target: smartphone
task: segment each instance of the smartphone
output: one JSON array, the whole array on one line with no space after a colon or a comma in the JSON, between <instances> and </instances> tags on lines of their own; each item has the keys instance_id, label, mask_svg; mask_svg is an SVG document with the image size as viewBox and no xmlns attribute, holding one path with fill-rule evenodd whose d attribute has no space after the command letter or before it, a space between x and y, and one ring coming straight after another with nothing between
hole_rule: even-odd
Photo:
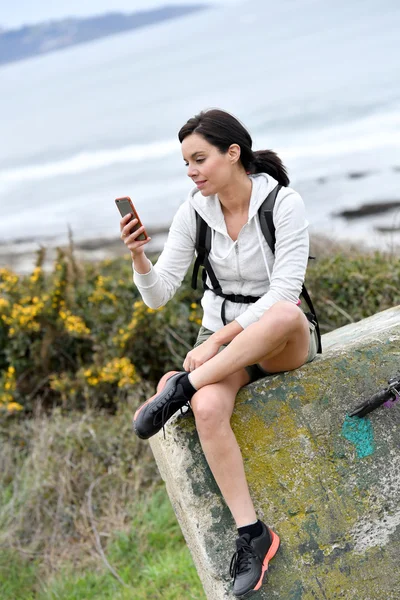
<instances>
[{"instance_id":1,"label":"smartphone","mask_svg":"<svg viewBox=\"0 0 400 600\"><path fill-rule=\"evenodd\" d=\"M142 226L142 224L137 212L130 198L128 197L122 197L115 200L116 205L122 217L126 216L127 214L131 214L134 216L131 218L137 218L138 222L130 231L132 233ZM143 233L139 235L136 239L139 241L146 240L148 236L145 230Z\"/></svg>"}]
</instances>

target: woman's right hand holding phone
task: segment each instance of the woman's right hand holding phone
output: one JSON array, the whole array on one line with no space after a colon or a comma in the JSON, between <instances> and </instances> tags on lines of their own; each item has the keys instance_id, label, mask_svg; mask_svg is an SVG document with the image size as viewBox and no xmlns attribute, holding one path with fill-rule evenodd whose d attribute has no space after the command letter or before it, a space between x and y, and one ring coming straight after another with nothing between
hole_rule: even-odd
<instances>
[{"instance_id":1,"label":"woman's right hand holding phone","mask_svg":"<svg viewBox=\"0 0 400 600\"><path fill-rule=\"evenodd\" d=\"M121 238L131 253L133 261L135 262L135 269L140 272L142 270L137 268L137 263L141 263L140 258L145 258L146 272L148 271L148 260L145 256L144 247L151 239L150 236L143 240L136 240L145 230L144 225L134 231L131 232L131 228L135 227L139 221L135 218L132 218L133 215L129 214L124 216L120 222Z\"/></svg>"}]
</instances>

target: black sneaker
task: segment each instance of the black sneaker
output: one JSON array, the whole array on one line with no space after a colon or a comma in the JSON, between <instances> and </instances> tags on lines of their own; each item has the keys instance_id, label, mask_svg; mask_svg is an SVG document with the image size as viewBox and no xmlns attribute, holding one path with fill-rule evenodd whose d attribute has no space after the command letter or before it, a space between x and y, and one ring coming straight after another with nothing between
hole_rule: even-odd
<instances>
[{"instance_id":1,"label":"black sneaker","mask_svg":"<svg viewBox=\"0 0 400 600\"><path fill-rule=\"evenodd\" d=\"M279 547L280 541L278 536L262 522L263 530L261 535L252 539L248 533L236 539L236 545L237 549L231 560L230 569L230 575L234 578L233 585L233 592L236 597L248 597L258 590L264 582L267 573L269 561L276 553Z\"/></svg>"},{"instance_id":2,"label":"black sneaker","mask_svg":"<svg viewBox=\"0 0 400 600\"><path fill-rule=\"evenodd\" d=\"M148 439L154 435L163 428L168 419L177 411L185 406L189 406L189 402L191 398L185 391L181 382L182 377L187 376L186 372L171 371L165 374L161 379L157 387L157 393L144 403L136 412L133 419L133 427L137 436L142 439Z\"/></svg>"}]
</instances>

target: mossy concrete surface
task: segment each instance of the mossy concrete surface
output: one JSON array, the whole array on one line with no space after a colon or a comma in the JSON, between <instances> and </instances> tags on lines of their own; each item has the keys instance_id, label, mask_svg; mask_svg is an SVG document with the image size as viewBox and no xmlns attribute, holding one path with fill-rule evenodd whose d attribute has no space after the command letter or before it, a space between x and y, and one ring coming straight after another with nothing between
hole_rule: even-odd
<instances>
[{"instance_id":1,"label":"mossy concrete surface","mask_svg":"<svg viewBox=\"0 0 400 600\"><path fill-rule=\"evenodd\" d=\"M353 600L400 600L400 403L380 408L364 419L350 418L346 414L361 401L387 385L388 378L400 372L400 306L322 336L324 353L313 362L293 372L271 376L246 387L239 393L232 421L232 425L242 451L246 472L258 515L278 533L281 539L281 549L271 563L268 582L253 598L289 600ZM192 415L171 420L166 426L166 438L160 433L151 440L152 449L209 600L232 599L228 569L236 534L233 520L223 501L202 453Z\"/></svg>"}]
</instances>

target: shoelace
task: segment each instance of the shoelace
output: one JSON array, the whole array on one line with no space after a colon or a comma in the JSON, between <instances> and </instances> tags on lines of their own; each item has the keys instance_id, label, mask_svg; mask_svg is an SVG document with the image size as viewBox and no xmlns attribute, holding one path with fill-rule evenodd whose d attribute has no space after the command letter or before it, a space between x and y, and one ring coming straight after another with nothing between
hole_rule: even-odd
<instances>
[{"instance_id":1,"label":"shoelace","mask_svg":"<svg viewBox=\"0 0 400 600\"><path fill-rule=\"evenodd\" d=\"M246 572L250 570L250 559L257 556L254 550L250 544L243 538L239 538L236 543L237 545L237 551L233 554L230 565L229 570L231 577L235 578L239 574Z\"/></svg>"},{"instance_id":2,"label":"shoelace","mask_svg":"<svg viewBox=\"0 0 400 600\"><path fill-rule=\"evenodd\" d=\"M165 438L165 425L168 420L169 416L168 412L171 405L178 402L181 403L182 399L171 399L171 397L175 391L173 387L165 397L156 404L150 408L150 414L156 414L153 420L153 424L157 426L156 419L157 413L160 408L162 408L161 419L161 424L163 432L164 440ZM183 413L182 409L185 405L190 408L190 400L184 401L180 409L182 415Z\"/></svg>"},{"instance_id":3,"label":"shoelace","mask_svg":"<svg viewBox=\"0 0 400 600\"><path fill-rule=\"evenodd\" d=\"M150 414L154 414L158 412L160 408L164 407L163 408L163 410L162 414L163 416L165 407L169 405L169 402L175 390L176 389L172 388L171 389L165 397L161 400L155 404L151 406L149 410ZM154 418L153 423L156 424ZM171 401L174 402L174 400Z\"/></svg>"}]
</instances>

